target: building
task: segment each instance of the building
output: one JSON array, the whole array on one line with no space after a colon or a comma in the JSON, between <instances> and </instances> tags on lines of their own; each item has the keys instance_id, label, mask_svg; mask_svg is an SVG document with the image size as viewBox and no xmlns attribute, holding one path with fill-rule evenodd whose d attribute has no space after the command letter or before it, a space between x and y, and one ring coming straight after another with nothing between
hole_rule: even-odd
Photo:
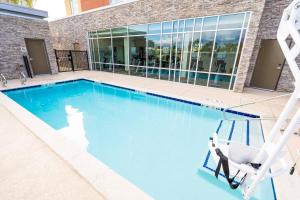
<instances>
[{"instance_id":1,"label":"building","mask_svg":"<svg viewBox=\"0 0 300 200\"><path fill-rule=\"evenodd\" d=\"M29 7L33 7L34 1L18 0L20 1L8 0L0 0L0 3L9 3L16 4L22 6Z\"/></svg>"},{"instance_id":2,"label":"building","mask_svg":"<svg viewBox=\"0 0 300 200\"><path fill-rule=\"evenodd\" d=\"M0 73L4 74L6 78L10 79L15 78L19 78L21 72L27 73L24 64L23 55L30 57L32 70L34 75L45 74L52 74L57 73L57 66L50 34L48 21L44 20L43 19L48 17L48 13L44 11L29 8L12 4L0 3L0 19L1 31L0 38L1 42L0 47Z\"/></svg>"},{"instance_id":3,"label":"building","mask_svg":"<svg viewBox=\"0 0 300 200\"><path fill-rule=\"evenodd\" d=\"M78 42L82 49L88 49L93 70L98 70L172 81L207 86L225 88L239 92L243 91L243 88L249 86L271 90L286 91L293 89L293 80L276 40L276 33L283 9L292 1L286 0L253 0L241 1L237 0L223 1L157 1L136 0L121 5L100 8L90 12L50 22L51 35L59 35L59 37L53 37L54 48L72 48L73 43Z\"/></svg>"},{"instance_id":4,"label":"building","mask_svg":"<svg viewBox=\"0 0 300 200\"><path fill-rule=\"evenodd\" d=\"M26 46L24 38L39 38L45 40L50 66L50 73L57 73L57 68L53 49L75 49L88 50L91 69L134 76L138 76L195 85L222 88L240 92L246 87L252 87L280 91L293 91L293 80L284 58L276 40L276 33L283 9L292 1L288 0L253 0L241 1L237 0L223 1L166 1L131 0L95 9L72 16L49 22L30 14L34 9L29 10L27 15L25 11L1 15L5 35L1 34L2 45L6 47L1 49L0 72L6 72L8 77L17 77L16 73L9 73L15 70L17 65L22 65L22 57L23 51ZM21 21L29 25L19 26L20 23L14 20ZM22 34L15 35L11 30L17 31ZM7 50L7 46L15 47ZM13 16L17 13L19 17ZM1 9L3 14L5 9Z\"/></svg>"},{"instance_id":5,"label":"building","mask_svg":"<svg viewBox=\"0 0 300 200\"><path fill-rule=\"evenodd\" d=\"M75 15L85 11L98 8L116 4L127 1L129 0L65 0L65 2L66 12L67 16Z\"/></svg>"}]
</instances>

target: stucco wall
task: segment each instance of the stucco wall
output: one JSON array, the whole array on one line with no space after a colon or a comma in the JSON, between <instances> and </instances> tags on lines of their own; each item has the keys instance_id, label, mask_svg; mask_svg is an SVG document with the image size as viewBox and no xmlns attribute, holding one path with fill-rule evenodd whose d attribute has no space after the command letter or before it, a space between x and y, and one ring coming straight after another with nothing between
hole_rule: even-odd
<instances>
[{"instance_id":1,"label":"stucco wall","mask_svg":"<svg viewBox=\"0 0 300 200\"><path fill-rule=\"evenodd\" d=\"M255 67L256 59L257 58L262 38L263 39L276 39L277 30L282 16L283 11L293 0L266 0L264 11L261 20L260 24L260 28L257 39L255 43L255 48L252 55L248 74L245 85L249 86L251 81L252 75ZM288 66L286 62L283 68L277 87L277 91L292 91L294 88L294 79Z\"/></svg>"},{"instance_id":2,"label":"stucco wall","mask_svg":"<svg viewBox=\"0 0 300 200\"><path fill-rule=\"evenodd\" d=\"M49 59L52 74L53 73L57 73L57 66L52 44L50 38L48 22L44 20L34 19L4 15L0 15L0 64L0 73L3 73L6 77L10 79L19 77L19 73L18 68L19 65L24 65L23 58L23 54L22 49L26 49L25 41L24 38L28 38L43 39L45 40L46 47ZM25 68L21 68L22 71L26 72Z\"/></svg>"},{"instance_id":3,"label":"stucco wall","mask_svg":"<svg viewBox=\"0 0 300 200\"><path fill-rule=\"evenodd\" d=\"M213 1L209 0L194 1L190 0L154 0L150 1L144 0L137 1L122 5L90 12L75 16L49 22L51 34L53 39L54 48L61 49L72 49L75 42L80 43L82 49L87 49L87 32L90 31L99 29L116 27L133 24L156 22L182 18L197 17L210 15L214 15L244 11L252 11L252 16L246 41L244 50L241 59L238 72L238 77L236 81L235 91L241 92L243 90L250 63L250 59L257 35L259 24L264 6L265 0L217 0Z\"/></svg>"}]
</instances>

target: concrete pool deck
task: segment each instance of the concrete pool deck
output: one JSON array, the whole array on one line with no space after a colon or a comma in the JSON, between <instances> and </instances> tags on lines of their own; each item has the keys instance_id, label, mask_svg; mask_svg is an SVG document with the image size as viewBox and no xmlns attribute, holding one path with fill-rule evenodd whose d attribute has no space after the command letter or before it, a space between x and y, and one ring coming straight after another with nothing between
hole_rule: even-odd
<instances>
[{"instance_id":1,"label":"concrete pool deck","mask_svg":"<svg viewBox=\"0 0 300 200\"><path fill-rule=\"evenodd\" d=\"M121 199L126 199L124 195L129 195L133 199L152 199L136 187L116 175L105 166L101 166L109 172L105 175L94 176L99 172L92 171L88 162L98 162L91 158L84 160L86 155L82 156L82 152L62 152L62 146L57 145L53 148L56 142L65 144L65 140L59 137L55 138L49 138L48 129L45 124L36 128L31 128L39 122L34 119L20 120L22 112L29 113L24 110L19 113L14 113L14 105L10 106L11 102L7 102L3 94L0 97L0 132L1 136L0 145L0 157L4 163L0 167L0 182L2 186L0 188L0 199ZM85 78L97 81L130 88L134 89L197 102L212 106L225 107L246 103L263 98L276 96L284 93L263 91L249 88L245 89L244 93L235 93L231 91L221 89L196 86L152 79L101 72L89 71L83 71L79 72L67 72L54 75L46 75L38 76L33 79L29 79L24 87L28 86L81 78ZM300 193L298 189L300 182L299 174L295 172L294 176L289 176L287 172L285 175L274 179L276 191L278 199L300 199ZM276 118L289 97L283 97L283 98L239 108L239 111L255 114L265 117L269 117ZM287 161L292 164L291 157L296 158L296 152L300 146L300 136L293 135L289 147L290 153L287 157ZM9 80L6 88L0 87L0 89L7 89L11 88L22 87L19 80ZM262 121L264 132L267 135L275 120L269 120L267 121ZM68 144L67 148L73 149L72 144ZM111 195L115 190L120 194ZM108 185L112 188L102 189ZM83 174L77 172L86 170ZM129 193L134 190L135 195ZM121 183L115 186L116 182ZM75 153L79 155L75 157Z\"/></svg>"}]
</instances>

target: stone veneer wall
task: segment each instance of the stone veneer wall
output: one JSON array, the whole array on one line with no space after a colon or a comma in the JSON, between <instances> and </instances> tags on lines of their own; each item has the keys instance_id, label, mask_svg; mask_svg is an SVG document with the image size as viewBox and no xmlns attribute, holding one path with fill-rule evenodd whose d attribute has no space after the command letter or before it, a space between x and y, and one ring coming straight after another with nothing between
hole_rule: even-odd
<instances>
[{"instance_id":1,"label":"stone veneer wall","mask_svg":"<svg viewBox=\"0 0 300 200\"><path fill-rule=\"evenodd\" d=\"M251 63L249 69L248 75L245 83L246 87L250 85L252 76L255 66L257 56L260 48L261 40L264 39L277 39L276 34L277 36L277 31L282 15L283 11L293 0L266 0L264 11L261 20L260 24L260 28L257 39L255 43L255 47L251 59ZM294 79L288 66L286 62L283 68L277 87L277 91L283 91L287 92L293 91L294 87Z\"/></svg>"},{"instance_id":2,"label":"stone veneer wall","mask_svg":"<svg viewBox=\"0 0 300 200\"><path fill-rule=\"evenodd\" d=\"M197 1L189 0L139 0L133 2L113 7L105 8L58 20L49 22L51 34L53 41L54 48L59 49L72 49L75 42L80 43L82 49L87 49L87 32L90 31L100 29L117 27L134 24L156 22L171 20L182 18L198 17L211 15L215 15L245 11L252 11L252 16L243 52L239 66L238 74L234 91L241 92L243 91L245 81L247 77L248 69L250 64L250 60L255 43L261 17L265 2L265 0L214 0L216 1L206 0Z\"/></svg>"},{"instance_id":3,"label":"stone veneer wall","mask_svg":"<svg viewBox=\"0 0 300 200\"><path fill-rule=\"evenodd\" d=\"M21 17L5 15L0 14L0 73L2 73L9 79L15 78L19 78L18 65L24 65L23 58L23 54L22 49L26 49L25 41L24 38L43 39L45 40L45 43L52 73L57 73L57 66L53 48L52 43L50 37L49 26L47 21L38 19L32 19ZM20 69L26 73L25 67Z\"/></svg>"}]
</instances>

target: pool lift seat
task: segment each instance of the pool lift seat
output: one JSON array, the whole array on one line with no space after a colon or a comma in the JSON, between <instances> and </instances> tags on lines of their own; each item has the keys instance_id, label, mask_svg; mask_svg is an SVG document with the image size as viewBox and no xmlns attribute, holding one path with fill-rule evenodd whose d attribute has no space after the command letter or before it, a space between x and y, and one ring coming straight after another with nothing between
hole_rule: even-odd
<instances>
[{"instance_id":1,"label":"pool lift seat","mask_svg":"<svg viewBox=\"0 0 300 200\"><path fill-rule=\"evenodd\" d=\"M240 186L243 186L245 179L254 180L257 175L260 168L264 163L273 150L272 145L267 149L262 152L262 157L258 163L256 159L260 152L260 148L256 148L234 141L220 140L217 133L214 133L212 138L210 138L209 149L215 162L219 164L215 172L215 176L218 177L221 168L222 166L226 178L229 184L232 189L236 189ZM261 180L267 178L271 178L280 175L286 171L288 167L284 159L286 151L281 151L277 156L273 163L276 166L277 170L272 172L268 171ZM237 181L239 178L239 182Z\"/></svg>"},{"instance_id":2,"label":"pool lift seat","mask_svg":"<svg viewBox=\"0 0 300 200\"><path fill-rule=\"evenodd\" d=\"M266 141L261 148L257 149L233 142L218 140L218 135L214 134L208 144L215 161L218 165L216 171L220 170L221 164L224 172L227 171L226 179L232 187L241 186L243 197L246 200L250 199L256 187L263 179L277 175L279 175L284 171L286 164L283 157L283 151L290 137L299 126L300 118L300 109L298 105L300 98L300 70L298 65L296 59L300 54L300 0L295 0L283 11L283 15L277 32L277 39L295 80L295 88L292 94L271 130ZM281 164L280 169L270 173L270 167L274 170L273 166L277 163ZM231 178L229 177L233 172L228 173L229 169L232 171L235 170L239 173ZM235 178L239 176L242 179L235 185L233 184L236 183ZM281 130L288 120L288 122L284 131L281 134ZM294 45L290 46L288 41L292 40ZM220 165L220 159L222 160Z\"/></svg>"}]
</instances>

